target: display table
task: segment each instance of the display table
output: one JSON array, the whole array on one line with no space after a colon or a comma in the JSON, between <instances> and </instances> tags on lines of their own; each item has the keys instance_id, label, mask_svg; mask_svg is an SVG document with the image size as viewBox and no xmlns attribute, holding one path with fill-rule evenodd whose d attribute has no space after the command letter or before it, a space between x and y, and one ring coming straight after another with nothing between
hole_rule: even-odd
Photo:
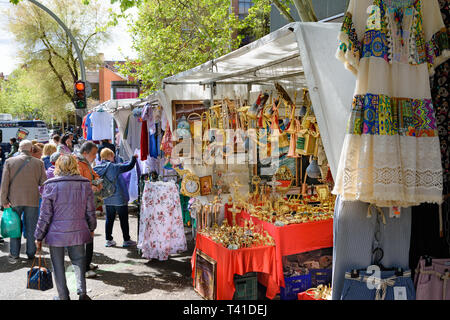
<instances>
[{"instance_id":1,"label":"display table","mask_svg":"<svg viewBox=\"0 0 450 320\"><path fill-rule=\"evenodd\" d=\"M333 247L333 219L298 224L294 224L278 227L273 224L259 220L258 218L251 216L246 212L236 213L236 221L238 225L243 226L245 220L251 219L255 225L260 226L272 236L276 244L276 264L278 282L279 287L285 287L282 260L283 256L301 253L320 249ZM229 207L227 204L225 213L228 223L232 226L232 213L228 211ZM258 281L268 287L267 276L263 275L258 275Z\"/></svg>"},{"instance_id":2,"label":"display table","mask_svg":"<svg viewBox=\"0 0 450 320\"><path fill-rule=\"evenodd\" d=\"M195 287L195 271L196 255L197 249L206 254L217 262L217 279L216 284L217 300L232 300L235 291L234 278L234 274L243 275L249 272L255 272L267 274L267 290L266 297L272 300L278 292L279 288L278 283L279 283L278 274L276 270L275 246L264 246L253 248L246 248L235 250L230 250L202 235L198 234L196 240L196 246L191 260L192 274Z\"/></svg>"}]
</instances>

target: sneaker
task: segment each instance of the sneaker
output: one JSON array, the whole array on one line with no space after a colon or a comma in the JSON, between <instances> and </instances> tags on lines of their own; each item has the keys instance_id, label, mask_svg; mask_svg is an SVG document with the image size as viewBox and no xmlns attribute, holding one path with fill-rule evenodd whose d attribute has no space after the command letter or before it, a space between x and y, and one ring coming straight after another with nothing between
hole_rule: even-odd
<instances>
[{"instance_id":1,"label":"sneaker","mask_svg":"<svg viewBox=\"0 0 450 320\"><path fill-rule=\"evenodd\" d=\"M124 241L123 246L124 247L132 247L137 245L138 244L134 241L130 240L126 241Z\"/></svg>"},{"instance_id":2,"label":"sneaker","mask_svg":"<svg viewBox=\"0 0 450 320\"><path fill-rule=\"evenodd\" d=\"M111 247L116 246L116 242L113 240L108 240L105 245L105 247Z\"/></svg>"},{"instance_id":3,"label":"sneaker","mask_svg":"<svg viewBox=\"0 0 450 320\"><path fill-rule=\"evenodd\" d=\"M97 275L93 270L89 270L88 272L87 270L85 277L88 278L93 278L97 276Z\"/></svg>"},{"instance_id":4,"label":"sneaker","mask_svg":"<svg viewBox=\"0 0 450 320\"><path fill-rule=\"evenodd\" d=\"M15 264L19 261L19 257L14 257L11 255L9 255L8 258L8 262L11 264Z\"/></svg>"},{"instance_id":5,"label":"sneaker","mask_svg":"<svg viewBox=\"0 0 450 320\"><path fill-rule=\"evenodd\" d=\"M93 300L86 294L82 294L79 296L79 300Z\"/></svg>"},{"instance_id":6,"label":"sneaker","mask_svg":"<svg viewBox=\"0 0 450 320\"><path fill-rule=\"evenodd\" d=\"M91 262L90 266L90 270L94 270L98 269L98 265L92 264Z\"/></svg>"}]
</instances>

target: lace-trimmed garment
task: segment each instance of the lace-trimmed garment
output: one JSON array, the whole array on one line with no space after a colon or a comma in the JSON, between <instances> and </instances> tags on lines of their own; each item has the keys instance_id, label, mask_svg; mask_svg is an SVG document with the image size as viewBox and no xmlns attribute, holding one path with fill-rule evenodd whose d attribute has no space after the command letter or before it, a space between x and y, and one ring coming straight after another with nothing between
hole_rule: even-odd
<instances>
[{"instance_id":1,"label":"lace-trimmed garment","mask_svg":"<svg viewBox=\"0 0 450 320\"><path fill-rule=\"evenodd\" d=\"M434 110L431 95L429 76L433 74L436 67L449 57L449 48L448 33L443 23L437 0L350 0L349 6L339 37L340 45L336 55L357 78L351 116L349 120L333 193L342 195L343 200L358 200L375 204L382 207L389 206L400 206L407 207L425 202L442 203L442 170L439 141Z\"/></svg>"},{"instance_id":2,"label":"lace-trimmed garment","mask_svg":"<svg viewBox=\"0 0 450 320\"><path fill-rule=\"evenodd\" d=\"M188 250L185 235L179 193L178 189L174 182L146 182L142 198L142 207L141 211L140 224L138 248L142 250L142 257L149 259L157 259L161 261L168 259L169 255Z\"/></svg>"}]
</instances>

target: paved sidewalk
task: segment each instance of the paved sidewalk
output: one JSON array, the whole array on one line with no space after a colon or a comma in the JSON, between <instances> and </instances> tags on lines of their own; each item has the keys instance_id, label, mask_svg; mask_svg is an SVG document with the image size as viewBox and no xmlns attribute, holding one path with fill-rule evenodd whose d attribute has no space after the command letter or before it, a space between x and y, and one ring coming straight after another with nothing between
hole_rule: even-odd
<instances>
[{"instance_id":1,"label":"paved sidewalk","mask_svg":"<svg viewBox=\"0 0 450 320\"><path fill-rule=\"evenodd\" d=\"M122 237L118 218L114 225L113 237L117 243L117 247L106 248L104 235L105 217L99 217L97 229L95 233L93 263L99 264L98 277L87 280L88 295L93 299L100 300L203 300L193 289L191 276L190 261L194 245L190 231L186 230L186 235L188 242L188 251L178 255L170 256L169 261L145 260L138 255L137 248L122 248ZM56 294L56 288L45 292L26 289L26 275L31 266L31 261L26 261L25 246L25 239L22 240L21 257L20 261L14 265L9 264L7 260L9 252L9 239L5 239L5 243L0 245L0 300L51 300ZM75 276L72 270L69 258L66 253L66 274L68 286L71 293L71 299L78 299L76 292ZM132 240L137 241L137 217L130 213L130 233ZM51 266L47 247L43 247L48 266Z\"/></svg>"}]
</instances>

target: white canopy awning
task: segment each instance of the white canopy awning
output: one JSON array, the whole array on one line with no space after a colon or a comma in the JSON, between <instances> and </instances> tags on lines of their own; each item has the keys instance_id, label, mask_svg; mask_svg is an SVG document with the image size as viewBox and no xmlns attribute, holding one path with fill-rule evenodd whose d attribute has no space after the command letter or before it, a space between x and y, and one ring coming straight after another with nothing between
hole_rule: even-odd
<instances>
[{"instance_id":1,"label":"white canopy awning","mask_svg":"<svg viewBox=\"0 0 450 320\"><path fill-rule=\"evenodd\" d=\"M210 61L197 67L168 78L164 79L163 83L166 85L187 84L207 84L216 83L217 85L238 84L265 84L272 85L272 80L279 80L285 77L290 78L298 76L300 79L304 78L303 70L295 34L296 23L291 23L283 28L272 33L258 40L219 58Z\"/></svg>"}]
</instances>

